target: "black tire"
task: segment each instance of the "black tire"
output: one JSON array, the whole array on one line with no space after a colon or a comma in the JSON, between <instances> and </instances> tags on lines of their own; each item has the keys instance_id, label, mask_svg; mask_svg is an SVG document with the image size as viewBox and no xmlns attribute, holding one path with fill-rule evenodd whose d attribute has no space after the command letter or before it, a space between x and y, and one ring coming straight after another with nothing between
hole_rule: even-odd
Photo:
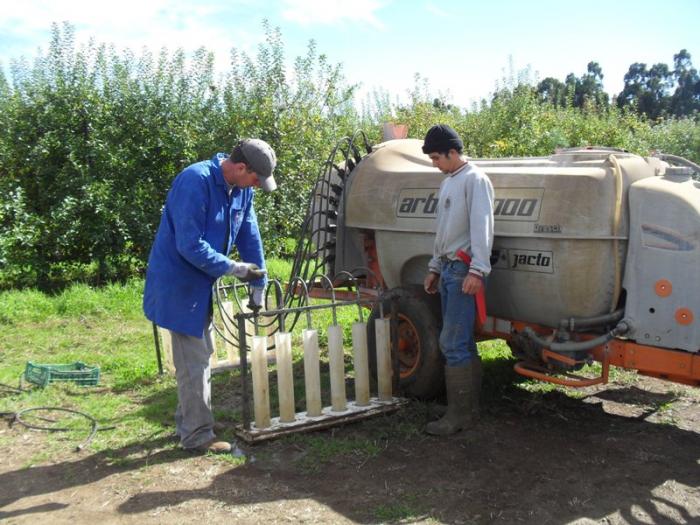
<instances>
[{"instance_id":1,"label":"black tire","mask_svg":"<svg viewBox=\"0 0 700 525\"><path fill-rule=\"evenodd\" d=\"M398 295L397 304L399 323L399 338L400 388L403 395L421 399L432 399L444 393L444 359L439 348L439 337L441 320L439 296L427 295L420 286L393 289L392 292ZM368 337L369 367L372 378L376 378L376 350L374 322L379 316L378 304L371 312L368 323ZM384 318L389 318L391 310L390 300L384 300L383 305Z\"/></svg>"}]
</instances>

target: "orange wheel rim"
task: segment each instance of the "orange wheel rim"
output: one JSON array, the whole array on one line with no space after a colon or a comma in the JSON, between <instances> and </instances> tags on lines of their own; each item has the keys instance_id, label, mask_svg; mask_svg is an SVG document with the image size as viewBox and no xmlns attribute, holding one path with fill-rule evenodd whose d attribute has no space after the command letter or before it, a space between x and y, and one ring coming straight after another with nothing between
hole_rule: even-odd
<instances>
[{"instance_id":1,"label":"orange wheel rim","mask_svg":"<svg viewBox=\"0 0 700 525\"><path fill-rule=\"evenodd\" d=\"M417 370L421 360L421 348L420 339L416 328L409 318L399 313L398 316L398 351L400 378L404 379L412 376Z\"/></svg>"}]
</instances>

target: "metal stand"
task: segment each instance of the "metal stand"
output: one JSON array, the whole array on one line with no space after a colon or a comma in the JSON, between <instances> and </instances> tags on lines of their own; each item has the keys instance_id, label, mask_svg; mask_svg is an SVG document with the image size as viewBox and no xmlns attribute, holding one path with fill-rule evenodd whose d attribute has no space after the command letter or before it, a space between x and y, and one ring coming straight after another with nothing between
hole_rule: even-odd
<instances>
[{"instance_id":1,"label":"metal stand","mask_svg":"<svg viewBox=\"0 0 700 525\"><path fill-rule=\"evenodd\" d=\"M152 324L157 362L159 376L162 376L164 372L163 367L162 361L162 357L160 343L160 339L158 333L158 328L156 324L152 322Z\"/></svg>"},{"instance_id":2,"label":"metal stand","mask_svg":"<svg viewBox=\"0 0 700 525\"><path fill-rule=\"evenodd\" d=\"M343 412L332 412L331 407L325 407L319 417L308 417L305 412L297 413L295 422L281 423L277 417L272 418L270 427L258 430L253 423L247 429L245 423L236 429L236 434L248 443L256 443L277 438L294 433L307 432L328 428L367 419L378 415L391 413L397 411L409 401L401 398L395 398L391 401L383 402L376 398L371 398L368 406L358 406L353 402L348 402L347 409Z\"/></svg>"},{"instance_id":3,"label":"metal stand","mask_svg":"<svg viewBox=\"0 0 700 525\"><path fill-rule=\"evenodd\" d=\"M270 426L258 429L251 420L249 367L248 365L246 335L246 321L252 319L256 327L260 325L258 317L277 318L280 325L280 331L284 331L284 318L288 315L299 315L305 312L309 325L311 311L332 308L334 323L336 322L335 308L350 306L357 306L360 310L360 320L362 320L362 306L369 305L368 300L357 295L356 300L337 301L332 290L332 283L325 277L321 277L328 282L331 292L331 302L327 304L308 304L308 291L305 285L301 286L307 296L306 304L302 306L244 313L240 312L235 315L238 334L242 395L242 424L236 428L236 434L248 443L255 443L279 437L293 433L317 430L361 420L396 411L406 404L407 400L394 396L391 401L381 401L377 398L372 398L367 406L359 406L352 401L348 402L345 410L336 412L330 407L323 408L321 415L312 417L303 412L296 413L293 422L281 422L279 417L271 418ZM392 299L392 319L391 342L393 377L393 391L398 393L399 377L399 362L397 349L398 329L398 317L395 303Z\"/></svg>"}]
</instances>

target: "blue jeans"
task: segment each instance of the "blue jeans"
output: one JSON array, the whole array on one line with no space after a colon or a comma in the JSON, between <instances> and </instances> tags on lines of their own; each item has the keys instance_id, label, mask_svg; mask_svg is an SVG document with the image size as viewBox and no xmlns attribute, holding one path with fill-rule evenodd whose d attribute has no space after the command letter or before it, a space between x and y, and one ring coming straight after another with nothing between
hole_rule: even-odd
<instances>
[{"instance_id":1,"label":"blue jeans","mask_svg":"<svg viewBox=\"0 0 700 525\"><path fill-rule=\"evenodd\" d=\"M447 366L453 367L464 366L477 356L477 349L474 337L474 329L476 309L475 296L462 293L462 283L468 272L469 266L461 261L450 261L443 264L441 271L439 289L441 301L443 324L439 342L440 348L445 358Z\"/></svg>"}]
</instances>

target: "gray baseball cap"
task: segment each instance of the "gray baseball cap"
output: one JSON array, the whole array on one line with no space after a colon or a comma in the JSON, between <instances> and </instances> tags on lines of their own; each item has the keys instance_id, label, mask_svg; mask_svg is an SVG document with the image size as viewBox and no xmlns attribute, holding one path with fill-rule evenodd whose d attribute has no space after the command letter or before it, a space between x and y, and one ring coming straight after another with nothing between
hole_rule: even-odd
<instances>
[{"instance_id":1,"label":"gray baseball cap","mask_svg":"<svg viewBox=\"0 0 700 525\"><path fill-rule=\"evenodd\" d=\"M246 139L240 142L242 152L248 162L249 167L257 174L260 183L260 187L267 192L274 191L277 187L273 174L276 164L276 156L274 151L270 145L264 141L259 139Z\"/></svg>"}]
</instances>

